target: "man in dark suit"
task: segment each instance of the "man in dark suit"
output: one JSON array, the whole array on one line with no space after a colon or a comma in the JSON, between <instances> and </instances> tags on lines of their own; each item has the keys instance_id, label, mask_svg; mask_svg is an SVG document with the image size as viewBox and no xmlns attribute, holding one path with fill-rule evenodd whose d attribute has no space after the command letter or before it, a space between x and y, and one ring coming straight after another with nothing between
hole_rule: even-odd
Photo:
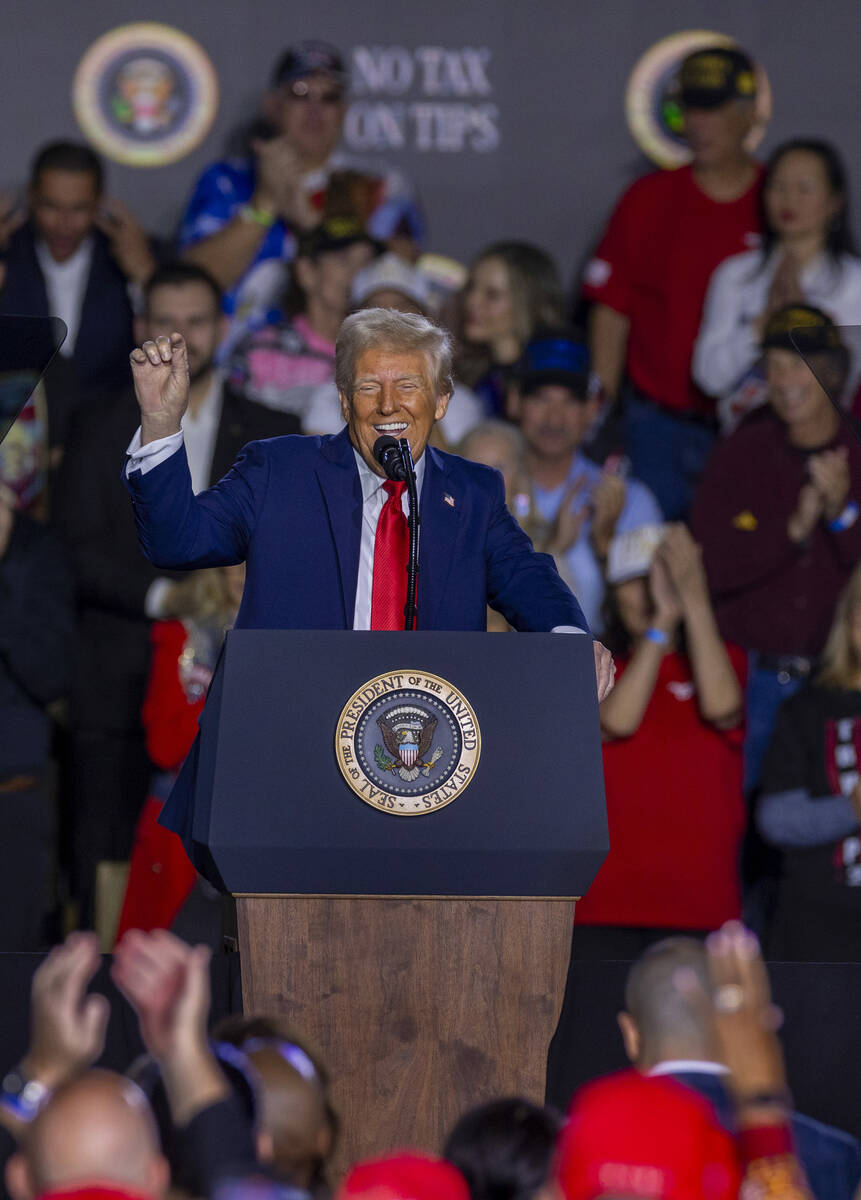
<instances>
[{"instance_id":1,"label":"man in dark suit","mask_svg":"<svg viewBox=\"0 0 861 1200\"><path fill-rule=\"evenodd\" d=\"M0 314L22 314L61 317L69 331L58 362L49 370L46 381L52 447L64 444L71 412L77 402L125 385L128 379L128 354L133 342L133 309L130 291L143 286L157 266L147 236L130 211L117 201L105 201L103 167L98 157L84 144L57 140L41 148L33 161L25 207L5 220L3 233L9 234L5 248Z\"/></svg>"},{"instance_id":2,"label":"man in dark suit","mask_svg":"<svg viewBox=\"0 0 861 1200\"><path fill-rule=\"evenodd\" d=\"M335 375L347 428L335 437L279 439L249 446L220 485L194 498L180 424L188 402L187 348L179 333L149 341L131 355L142 426L129 448L126 477L134 502L141 544L150 560L167 568L224 564L247 559L247 581L236 627L303 628L402 628L402 608L377 604L385 565L398 589L406 566L406 541L398 542L406 525L404 485L389 482L373 453L379 436L408 439L416 465L421 517L418 629L484 630L488 600L520 631L588 630L579 606L547 555L538 555L506 509L502 476L490 469L426 447L434 423L445 414L451 389L449 336L420 316L372 308L346 319L337 342ZM599 692L609 690L613 665L607 650L594 644ZM401 550L391 551L390 529Z\"/></svg>"},{"instance_id":3,"label":"man in dark suit","mask_svg":"<svg viewBox=\"0 0 861 1200\"><path fill-rule=\"evenodd\" d=\"M116 394L82 408L75 420L54 496L54 520L71 551L78 586L79 634L74 690L70 707L72 796L69 814L74 887L87 917L92 895L94 865L101 859L125 859L151 773L139 717L150 667L150 621L164 615L171 581L141 555L132 514L117 466L141 417L127 371L127 384ZM144 311L136 326L140 340L179 328L185 335L191 372L189 408L185 418L195 489L199 491L220 479L246 442L299 431L298 418L266 409L228 391L214 365L214 354L224 331L219 288L203 269L181 263L160 268L144 289Z\"/></svg>"},{"instance_id":4,"label":"man in dark suit","mask_svg":"<svg viewBox=\"0 0 861 1200\"><path fill-rule=\"evenodd\" d=\"M625 998L626 1009L618 1018L628 1058L644 1073L671 1076L695 1090L711 1102L721 1123L731 1130L735 1129L734 1105L726 1083L730 1073L721 1060L721 1049L710 1015L711 984L703 944L693 938L677 937L658 942L648 949L634 965L627 978ZM861 1146L851 1135L799 1114L792 1114L792 1124L796 1150L817 1200L852 1200L861 1177ZM699 984L692 992L678 985L680 970Z\"/></svg>"}]
</instances>

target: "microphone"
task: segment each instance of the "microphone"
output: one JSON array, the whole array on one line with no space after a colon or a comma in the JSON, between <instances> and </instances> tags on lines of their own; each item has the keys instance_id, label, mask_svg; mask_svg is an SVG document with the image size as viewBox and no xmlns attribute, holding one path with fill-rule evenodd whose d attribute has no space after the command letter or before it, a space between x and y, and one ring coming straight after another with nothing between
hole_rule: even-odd
<instances>
[{"instance_id":1,"label":"microphone","mask_svg":"<svg viewBox=\"0 0 861 1200\"><path fill-rule=\"evenodd\" d=\"M406 473L399 441L390 435L381 435L373 445L373 457L383 469L388 478L395 481L405 481Z\"/></svg>"}]
</instances>

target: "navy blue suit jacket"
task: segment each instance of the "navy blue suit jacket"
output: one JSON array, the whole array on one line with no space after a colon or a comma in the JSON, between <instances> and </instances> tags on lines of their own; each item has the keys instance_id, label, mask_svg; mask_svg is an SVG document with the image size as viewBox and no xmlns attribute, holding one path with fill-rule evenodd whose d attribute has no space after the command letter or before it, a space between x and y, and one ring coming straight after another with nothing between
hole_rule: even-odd
<instances>
[{"instance_id":1,"label":"navy blue suit jacket","mask_svg":"<svg viewBox=\"0 0 861 1200\"><path fill-rule=\"evenodd\" d=\"M195 497L192 493L184 449L146 474L134 471L126 482L133 497L140 544L150 561L162 569L207 567L247 561L246 587L236 624L238 628L352 629L361 540L362 494L353 448L345 431L328 437L287 436L247 444L229 473L215 486ZM580 606L559 576L551 557L537 552L506 509L502 477L496 471L429 447L420 504L420 543L417 628L427 630L484 630L488 603L501 612L516 630L539 632L566 625L588 628Z\"/></svg>"},{"instance_id":2,"label":"navy blue suit jacket","mask_svg":"<svg viewBox=\"0 0 861 1200\"><path fill-rule=\"evenodd\" d=\"M792 1114L792 1129L797 1155L805 1170L811 1189L818 1200L852 1200L861 1179L861 1147L856 1139L849 1134L800 1114ZM701 1072L680 1072L672 1076L698 1092L711 1102L721 1123L730 1130L734 1130L735 1118L731 1098L721 1077Z\"/></svg>"}]
</instances>

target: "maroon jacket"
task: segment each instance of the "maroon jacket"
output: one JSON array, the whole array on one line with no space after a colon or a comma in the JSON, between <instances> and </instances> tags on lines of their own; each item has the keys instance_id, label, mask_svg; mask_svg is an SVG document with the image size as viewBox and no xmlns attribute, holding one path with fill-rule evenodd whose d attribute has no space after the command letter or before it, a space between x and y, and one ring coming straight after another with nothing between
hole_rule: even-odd
<instances>
[{"instance_id":1,"label":"maroon jacket","mask_svg":"<svg viewBox=\"0 0 861 1200\"><path fill-rule=\"evenodd\" d=\"M805 544L795 545L787 535L787 521L796 508L800 490L806 480L806 461L814 451L800 450L789 443L784 424L768 409L751 418L714 450L696 497L691 518L692 531L703 548L706 571L722 636L746 649L772 654L815 656L822 651L831 624L838 595L861 557L861 517L844 532L832 532L821 520ZM848 450L852 481L848 498L861 502L861 447L845 423L834 440L819 450L845 446Z\"/></svg>"}]
</instances>

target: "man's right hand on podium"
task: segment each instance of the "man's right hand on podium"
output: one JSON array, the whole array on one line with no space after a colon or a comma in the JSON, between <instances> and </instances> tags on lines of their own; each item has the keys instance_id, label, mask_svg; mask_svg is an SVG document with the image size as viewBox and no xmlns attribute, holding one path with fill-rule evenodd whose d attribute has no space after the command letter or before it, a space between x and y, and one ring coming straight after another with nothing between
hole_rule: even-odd
<instances>
[{"instance_id":1,"label":"man's right hand on podium","mask_svg":"<svg viewBox=\"0 0 861 1200\"><path fill-rule=\"evenodd\" d=\"M147 341L131 352L130 359L135 391L141 412L141 445L178 433L181 428L181 419L188 405L189 395L189 376L186 344L181 334L174 332L169 337L163 336Z\"/></svg>"}]
</instances>

